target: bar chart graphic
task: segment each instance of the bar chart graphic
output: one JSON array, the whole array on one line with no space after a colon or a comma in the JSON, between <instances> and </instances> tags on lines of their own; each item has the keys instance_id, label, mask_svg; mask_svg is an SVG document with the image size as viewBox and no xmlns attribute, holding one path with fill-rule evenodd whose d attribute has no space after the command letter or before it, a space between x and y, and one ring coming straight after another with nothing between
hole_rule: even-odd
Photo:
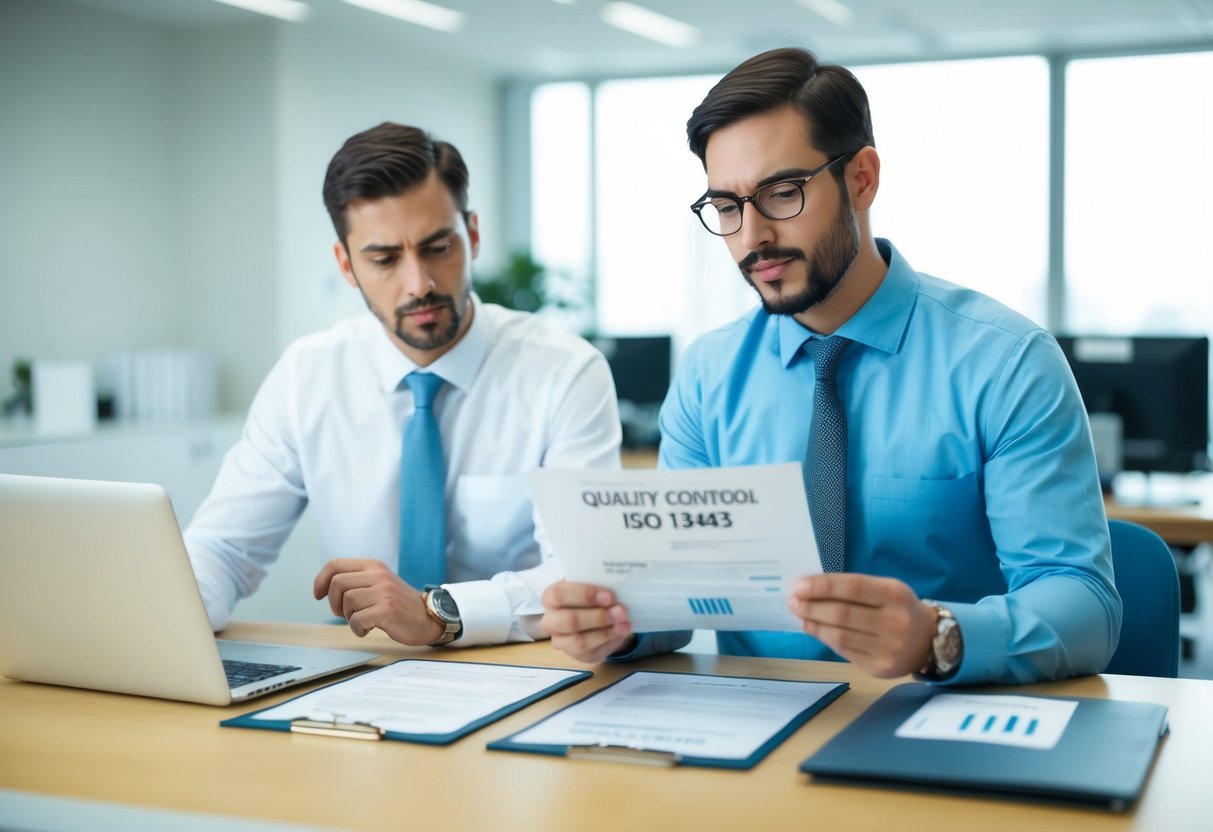
<instances>
[{"instance_id":1,"label":"bar chart graphic","mask_svg":"<svg viewBox=\"0 0 1213 832\"><path fill-rule=\"evenodd\" d=\"M687 598L691 610L694 615L734 615L734 610L728 598Z\"/></svg>"},{"instance_id":2,"label":"bar chart graphic","mask_svg":"<svg viewBox=\"0 0 1213 832\"><path fill-rule=\"evenodd\" d=\"M1035 717L1021 721L1019 714L1013 714L1006 716L998 714L980 715L976 712L971 712L965 715L958 728L961 733L968 731L977 731L983 733L988 733L992 731L1000 731L1004 733L1012 733L1018 730L1027 736L1033 735L1039 724L1039 719Z\"/></svg>"},{"instance_id":3,"label":"bar chart graphic","mask_svg":"<svg viewBox=\"0 0 1213 832\"><path fill-rule=\"evenodd\" d=\"M1077 706L1075 701L1034 697L970 694L938 694L929 700L897 729L896 736L904 738L986 743L1044 750L1054 747L1061 737Z\"/></svg>"}]
</instances>

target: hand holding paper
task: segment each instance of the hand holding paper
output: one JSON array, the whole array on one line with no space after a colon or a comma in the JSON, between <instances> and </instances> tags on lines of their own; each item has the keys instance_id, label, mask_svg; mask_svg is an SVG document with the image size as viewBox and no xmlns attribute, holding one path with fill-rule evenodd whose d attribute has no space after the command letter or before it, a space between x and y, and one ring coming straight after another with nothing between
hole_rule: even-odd
<instances>
[{"instance_id":1,"label":"hand holding paper","mask_svg":"<svg viewBox=\"0 0 1213 832\"><path fill-rule=\"evenodd\" d=\"M529 476L536 505L569 582L608 588L626 611L626 620L635 632L686 629L802 631L802 622L789 610L786 602L795 579L822 572L809 518L799 464L668 471L572 471L540 469ZM595 602L561 610L563 624L579 624L592 649L627 638L619 632L616 605Z\"/></svg>"},{"instance_id":2,"label":"hand holding paper","mask_svg":"<svg viewBox=\"0 0 1213 832\"><path fill-rule=\"evenodd\" d=\"M820 640L841 656L877 677L892 678L915 672L922 667L936 629L936 613L919 599L911 587L897 579L850 573L834 572L800 579L794 585L788 607L802 620L804 631Z\"/></svg>"},{"instance_id":3,"label":"hand holding paper","mask_svg":"<svg viewBox=\"0 0 1213 832\"><path fill-rule=\"evenodd\" d=\"M580 661L590 663L600 661L624 648L634 634L624 606L617 603L613 592L602 587L562 580L549 585L543 593L542 600L545 610L541 625L551 638L553 646Z\"/></svg>"}]
</instances>

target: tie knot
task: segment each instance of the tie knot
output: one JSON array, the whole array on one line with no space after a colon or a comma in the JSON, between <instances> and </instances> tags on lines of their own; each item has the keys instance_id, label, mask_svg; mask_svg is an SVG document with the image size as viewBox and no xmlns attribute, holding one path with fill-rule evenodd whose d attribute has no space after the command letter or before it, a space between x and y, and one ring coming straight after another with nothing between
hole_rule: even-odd
<instances>
[{"instance_id":1,"label":"tie knot","mask_svg":"<svg viewBox=\"0 0 1213 832\"><path fill-rule=\"evenodd\" d=\"M405 377L404 381L413 394L415 408L421 409L431 407L435 397L445 382L442 378L434 374L426 372L412 372Z\"/></svg>"},{"instance_id":2,"label":"tie knot","mask_svg":"<svg viewBox=\"0 0 1213 832\"><path fill-rule=\"evenodd\" d=\"M838 364L843 354L853 342L847 338L839 336L832 336L828 338L810 340L807 346L808 352L814 361L815 377L816 381L832 381L836 374Z\"/></svg>"}]
</instances>

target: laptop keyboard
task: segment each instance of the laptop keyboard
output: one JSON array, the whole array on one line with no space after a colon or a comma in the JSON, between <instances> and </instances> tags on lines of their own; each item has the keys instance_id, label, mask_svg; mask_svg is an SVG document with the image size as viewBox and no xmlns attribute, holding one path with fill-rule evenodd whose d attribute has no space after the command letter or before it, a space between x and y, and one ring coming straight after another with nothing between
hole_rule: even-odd
<instances>
[{"instance_id":1,"label":"laptop keyboard","mask_svg":"<svg viewBox=\"0 0 1213 832\"><path fill-rule=\"evenodd\" d=\"M233 689L244 685L256 682L280 674L302 669L295 666L225 660L222 661L229 684Z\"/></svg>"}]
</instances>

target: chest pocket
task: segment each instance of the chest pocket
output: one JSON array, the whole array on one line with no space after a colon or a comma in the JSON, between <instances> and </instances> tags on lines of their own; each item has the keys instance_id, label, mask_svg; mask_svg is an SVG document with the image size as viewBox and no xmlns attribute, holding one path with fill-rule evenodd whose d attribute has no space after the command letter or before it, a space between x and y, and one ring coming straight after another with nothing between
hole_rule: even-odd
<instances>
[{"instance_id":1,"label":"chest pocket","mask_svg":"<svg viewBox=\"0 0 1213 832\"><path fill-rule=\"evenodd\" d=\"M930 480L875 476L869 480L864 498L864 527L868 540L863 549L870 559L865 570L906 580L921 596L964 600L1002 582L990 535L984 500L976 473L957 478Z\"/></svg>"},{"instance_id":2,"label":"chest pocket","mask_svg":"<svg viewBox=\"0 0 1213 832\"><path fill-rule=\"evenodd\" d=\"M534 565L519 560L536 560L531 498L529 490L521 476L476 476L459 476L455 489L455 504L461 517L458 529L462 541L455 555L483 579L499 571Z\"/></svg>"}]
</instances>

